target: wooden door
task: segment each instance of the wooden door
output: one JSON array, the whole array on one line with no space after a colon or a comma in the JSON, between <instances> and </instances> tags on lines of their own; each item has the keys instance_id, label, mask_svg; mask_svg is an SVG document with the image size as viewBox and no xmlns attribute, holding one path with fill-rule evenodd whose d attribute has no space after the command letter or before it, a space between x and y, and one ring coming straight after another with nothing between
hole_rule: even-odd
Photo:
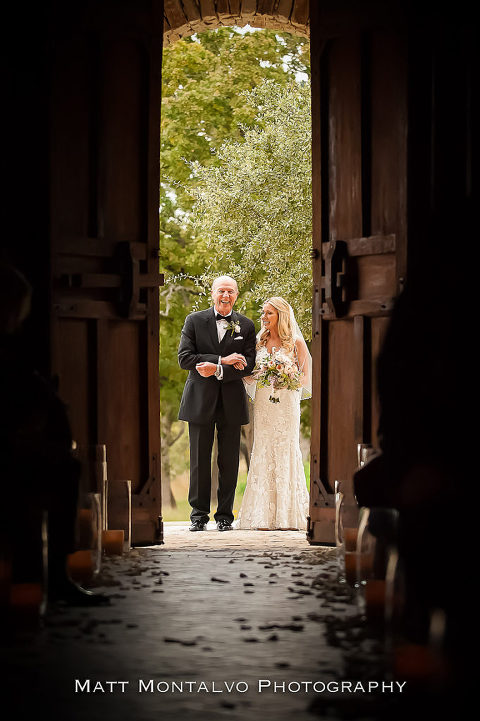
<instances>
[{"instance_id":1,"label":"wooden door","mask_svg":"<svg viewBox=\"0 0 480 721\"><path fill-rule=\"evenodd\" d=\"M355 22L343 31L336 28L335 37L326 36L314 3L312 10L312 40L313 206L313 265L314 281L312 354L314 362L311 458L311 499L308 538L313 543L334 543L334 480L351 479L357 465L357 443L377 443L378 409L375 381L375 364L395 298L401 290L406 271L407 52L405 36L401 31L386 27L363 27Z\"/></svg>"},{"instance_id":2,"label":"wooden door","mask_svg":"<svg viewBox=\"0 0 480 721\"><path fill-rule=\"evenodd\" d=\"M132 480L134 544L161 542L160 451L158 355L159 341L159 271L158 260L159 146L163 2L138 3L133 0L121 3L89 3L78 6L75 16L60 4L52 15L51 166L51 340L52 372L58 374L60 395L69 406L75 440L80 444L106 444L108 478Z\"/></svg>"}]
</instances>

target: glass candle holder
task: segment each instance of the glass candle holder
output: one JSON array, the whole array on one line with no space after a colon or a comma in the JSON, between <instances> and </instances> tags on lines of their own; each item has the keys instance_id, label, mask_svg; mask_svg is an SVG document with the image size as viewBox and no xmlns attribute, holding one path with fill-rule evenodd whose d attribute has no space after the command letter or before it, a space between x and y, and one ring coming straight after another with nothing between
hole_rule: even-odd
<instances>
[{"instance_id":1,"label":"glass candle holder","mask_svg":"<svg viewBox=\"0 0 480 721\"><path fill-rule=\"evenodd\" d=\"M123 550L128 551L131 547L132 527L132 519L131 480L107 480L104 484L105 513L104 526L104 531L123 531ZM104 540L108 537L104 533Z\"/></svg>"},{"instance_id":2,"label":"glass candle holder","mask_svg":"<svg viewBox=\"0 0 480 721\"><path fill-rule=\"evenodd\" d=\"M12 532L11 563L9 574L8 597L8 616L14 627L27 628L35 628L46 614L48 595L48 515L46 511L34 509L23 513L23 521L21 530L10 527Z\"/></svg>"},{"instance_id":3,"label":"glass candle holder","mask_svg":"<svg viewBox=\"0 0 480 721\"><path fill-rule=\"evenodd\" d=\"M405 606L405 575L403 562L399 554L398 549L394 546L389 546L387 550L387 562L385 579L386 583L385 596L385 622L388 636L390 637L390 646L394 645L396 636L401 632L402 619Z\"/></svg>"},{"instance_id":4,"label":"glass candle holder","mask_svg":"<svg viewBox=\"0 0 480 721\"><path fill-rule=\"evenodd\" d=\"M79 501L76 524L76 550L68 556L67 562L68 572L72 579L82 585L87 584L99 573L101 566L101 536L102 528L101 505L101 497L99 493L86 493Z\"/></svg>"},{"instance_id":5,"label":"glass candle holder","mask_svg":"<svg viewBox=\"0 0 480 721\"><path fill-rule=\"evenodd\" d=\"M109 556L116 555L123 555L125 543L124 540L124 533L123 529L118 530L114 529L107 530L102 530L102 546L104 554Z\"/></svg>"},{"instance_id":6,"label":"glass candle holder","mask_svg":"<svg viewBox=\"0 0 480 721\"><path fill-rule=\"evenodd\" d=\"M341 490L341 482L336 480L334 485L335 489L335 531L336 553L339 583L345 583L344 553L345 551L343 540L343 535L340 526L340 511L343 498L343 494Z\"/></svg>"},{"instance_id":7,"label":"glass candle holder","mask_svg":"<svg viewBox=\"0 0 480 721\"><path fill-rule=\"evenodd\" d=\"M353 488L353 481L335 481L335 533L337 552L337 558L339 570L339 579L342 583L346 582L351 585L355 585L355 570L352 576L351 569L351 558L350 554L356 550L359 514L359 508L354 495Z\"/></svg>"},{"instance_id":8,"label":"glass candle holder","mask_svg":"<svg viewBox=\"0 0 480 721\"><path fill-rule=\"evenodd\" d=\"M395 509L381 508L364 508L362 512L357 544L357 582L361 592L358 597L360 611L366 614L368 620L380 624L385 623L387 585L386 580L388 559L390 550L395 543L398 531L398 513Z\"/></svg>"},{"instance_id":9,"label":"glass candle holder","mask_svg":"<svg viewBox=\"0 0 480 721\"><path fill-rule=\"evenodd\" d=\"M102 494L103 490L103 485L107 478L107 466L106 445L102 444L79 444L73 442L72 454L81 462L81 468L79 486L81 495L91 492Z\"/></svg>"},{"instance_id":10,"label":"glass candle holder","mask_svg":"<svg viewBox=\"0 0 480 721\"><path fill-rule=\"evenodd\" d=\"M379 454L379 450L370 443L357 443L357 465L360 469L374 457Z\"/></svg>"},{"instance_id":11,"label":"glass candle holder","mask_svg":"<svg viewBox=\"0 0 480 721\"><path fill-rule=\"evenodd\" d=\"M393 648L391 656L392 673L393 678L406 680L413 689L425 691L436 695L449 684L452 678L452 668L445 650L445 632L448 619L443 609L434 608L430 614L428 642L424 643L416 643L402 638Z\"/></svg>"}]
</instances>

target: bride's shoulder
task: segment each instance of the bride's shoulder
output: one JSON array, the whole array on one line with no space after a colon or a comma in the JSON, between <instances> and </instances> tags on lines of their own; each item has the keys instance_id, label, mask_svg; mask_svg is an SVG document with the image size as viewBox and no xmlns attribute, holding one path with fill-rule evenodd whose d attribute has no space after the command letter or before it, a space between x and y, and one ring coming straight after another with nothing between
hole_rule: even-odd
<instances>
[{"instance_id":1,"label":"bride's shoulder","mask_svg":"<svg viewBox=\"0 0 480 721\"><path fill-rule=\"evenodd\" d=\"M307 346L303 338L299 336L296 336L294 340L295 347L297 348L297 352L299 350L307 350Z\"/></svg>"}]
</instances>

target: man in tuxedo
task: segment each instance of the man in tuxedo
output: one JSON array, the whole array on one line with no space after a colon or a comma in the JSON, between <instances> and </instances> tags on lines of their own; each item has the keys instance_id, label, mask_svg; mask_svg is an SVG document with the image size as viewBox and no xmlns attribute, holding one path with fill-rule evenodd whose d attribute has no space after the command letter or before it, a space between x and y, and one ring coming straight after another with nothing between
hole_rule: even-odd
<instances>
[{"instance_id":1,"label":"man in tuxedo","mask_svg":"<svg viewBox=\"0 0 480 721\"><path fill-rule=\"evenodd\" d=\"M254 366L256 338L254 324L251 320L232 310L239 293L236 281L227 275L214 279L211 293L214 305L207 310L192 313L186 318L181 337L178 353L180 367L189 371L180 406L179 419L189 422L190 452L190 477L189 502L192 508L190 531L204 531L209 520L211 485L211 458L215 428L217 427L219 480L217 509L214 517L219 531L232 530L233 507L238 471L241 426L249 423L247 400L242 377L251 374Z\"/></svg>"}]
</instances>

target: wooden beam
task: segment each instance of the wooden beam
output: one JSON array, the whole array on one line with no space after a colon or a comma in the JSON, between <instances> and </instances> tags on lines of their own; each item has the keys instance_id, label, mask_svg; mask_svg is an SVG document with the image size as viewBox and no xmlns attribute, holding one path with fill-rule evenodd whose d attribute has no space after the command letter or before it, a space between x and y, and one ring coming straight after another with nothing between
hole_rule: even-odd
<instances>
[{"instance_id":1,"label":"wooden beam","mask_svg":"<svg viewBox=\"0 0 480 721\"><path fill-rule=\"evenodd\" d=\"M280 0L276 13L276 17L283 21L288 23L290 21L290 17L292 12L292 7L293 5L292 0Z\"/></svg>"},{"instance_id":2,"label":"wooden beam","mask_svg":"<svg viewBox=\"0 0 480 721\"><path fill-rule=\"evenodd\" d=\"M257 14L272 16L276 13L274 13L275 4L275 0L258 0Z\"/></svg>"},{"instance_id":3,"label":"wooden beam","mask_svg":"<svg viewBox=\"0 0 480 721\"><path fill-rule=\"evenodd\" d=\"M375 300L362 299L350 301L347 312L340 317L345 318L354 318L359 315L368 316L382 316L389 315L394 307L395 297L386 297ZM325 320L330 320L336 318L335 314L329 311L326 305L319 311Z\"/></svg>"},{"instance_id":4,"label":"wooden beam","mask_svg":"<svg viewBox=\"0 0 480 721\"><path fill-rule=\"evenodd\" d=\"M231 14L228 0L216 0L216 8L217 14L222 23L226 20L224 19L231 17Z\"/></svg>"},{"instance_id":5,"label":"wooden beam","mask_svg":"<svg viewBox=\"0 0 480 721\"><path fill-rule=\"evenodd\" d=\"M58 252L64 255L102 257L113 257L118 241L113 239L80 237L64 237L60 239ZM122 239L122 241L130 243L130 249L132 256L138 260L145 260L147 257L147 245L134 239Z\"/></svg>"},{"instance_id":6,"label":"wooden beam","mask_svg":"<svg viewBox=\"0 0 480 721\"><path fill-rule=\"evenodd\" d=\"M62 299L53 303L53 311L55 316L60 317L101 319L108 320L119 320L117 305L110 301L82 300L74 299L70 300ZM145 320L146 314L146 305L138 302L136 311L128 320Z\"/></svg>"},{"instance_id":7,"label":"wooden beam","mask_svg":"<svg viewBox=\"0 0 480 721\"><path fill-rule=\"evenodd\" d=\"M349 256L360 256L386 254L391 253L395 253L396 247L396 238L395 234L385 235L381 235L359 238L344 239L347 246ZM330 244L326 242L322 244L322 258L326 258L329 250Z\"/></svg>"},{"instance_id":8,"label":"wooden beam","mask_svg":"<svg viewBox=\"0 0 480 721\"><path fill-rule=\"evenodd\" d=\"M216 11L215 4L212 0L200 0L200 10L202 18L208 25L214 22L218 19Z\"/></svg>"},{"instance_id":9,"label":"wooden beam","mask_svg":"<svg viewBox=\"0 0 480 721\"><path fill-rule=\"evenodd\" d=\"M201 14L197 2L194 0L182 0L183 8L185 15L187 19L190 23L201 20Z\"/></svg>"},{"instance_id":10,"label":"wooden beam","mask_svg":"<svg viewBox=\"0 0 480 721\"><path fill-rule=\"evenodd\" d=\"M164 13L166 17L171 28L175 29L183 25L188 21L183 11L182 4L177 0L164 0Z\"/></svg>"},{"instance_id":11,"label":"wooden beam","mask_svg":"<svg viewBox=\"0 0 480 721\"><path fill-rule=\"evenodd\" d=\"M229 5L231 14L238 17L241 15L241 0L229 0Z\"/></svg>"},{"instance_id":12,"label":"wooden beam","mask_svg":"<svg viewBox=\"0 0 480 721\"><path fill-rule=\"evenodd\" d=\"M309 23L309 0L295 0L292 11L291 16L291 21L292 25L305 26Z\"/></svg>"},{"instance_id":13,"label":"wooden beam","mask_svg":"<svg viewBox=\"0 0 480 721\"><path fill-rule=\"evenodd\" d=\"M242 5L241 14L243 18L247 20L251 19L255 16L257 8L257 0L242 0Z\"/></svg>"}]
</instances>

